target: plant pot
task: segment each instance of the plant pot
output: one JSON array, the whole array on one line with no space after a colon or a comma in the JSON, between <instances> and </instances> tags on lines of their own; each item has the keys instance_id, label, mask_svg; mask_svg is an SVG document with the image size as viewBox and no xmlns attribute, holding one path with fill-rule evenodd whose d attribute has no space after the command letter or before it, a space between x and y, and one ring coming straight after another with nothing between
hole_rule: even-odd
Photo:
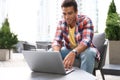
<instances>
[{"instance_id":1,"label":"plant pot","mask_svg":"<svg viewBox=\"0 0 120 80\"><path fill-rule=\"evenodd\" d=\"M10 51L7 49L0 49L0 61L5 61L10 59Z\"/></svg>"},{"instance_id":2,"label":"plant pot","mask_svg":"<svg viewBox=\"0 0 120 80\"><path fill-rule=\"evenodd\" d=\"M109 58L110 64L120 64L120 41L109 41L108 45L109 49Z\"/></svg>"}]
</instances>

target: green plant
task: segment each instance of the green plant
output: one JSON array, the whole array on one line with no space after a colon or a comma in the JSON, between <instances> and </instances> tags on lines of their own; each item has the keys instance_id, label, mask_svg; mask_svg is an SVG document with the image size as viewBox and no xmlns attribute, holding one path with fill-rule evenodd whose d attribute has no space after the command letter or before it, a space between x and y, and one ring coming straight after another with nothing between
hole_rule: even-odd
<instances>
[{"instance_id":1,"label":"green plant","mask_svg":"<svg viewBox=\"0 0 120 80\"><path fill-rule=\"evenodd\" d=\"M112 1L109 7L108 14L106 22L106 27L105 31L106 35L106 38L110 40L120 40L120 16L119 15L116 11L116 7L114 1L115 0L112 0Z\"/></svg>"},{"instance_id":2,"label":"green plant","mask_svg":"<svg viewBox=\"0 0 120 80\"><path fill-rule=\"evenodd\" d=\"M7 18L6 18L2 25L2 27L0 29L0 49L10 49L14 48L14 45L17 44L18 40L17 35L16 35L10 31L9 23Z\"/></svg>"}]
</instances>

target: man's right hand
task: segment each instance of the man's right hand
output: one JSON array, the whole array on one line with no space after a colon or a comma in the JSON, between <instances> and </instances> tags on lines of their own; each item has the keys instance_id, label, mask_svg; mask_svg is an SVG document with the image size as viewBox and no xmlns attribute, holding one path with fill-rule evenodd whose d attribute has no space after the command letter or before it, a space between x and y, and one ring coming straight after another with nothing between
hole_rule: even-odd
<instances>
[{"instance_id":1,"label":"man's right hand","mask_svg":"<svg viewBox=\"0 0 120 80\"><path fill-rule=\"evenodd\" d=\"M75 58L75 53L71 51L69 54L68 52L68 54L65 58L63 62L64 63L64 67L67 69L68 69L72 68Z\"/></svg>"}]
</instances>

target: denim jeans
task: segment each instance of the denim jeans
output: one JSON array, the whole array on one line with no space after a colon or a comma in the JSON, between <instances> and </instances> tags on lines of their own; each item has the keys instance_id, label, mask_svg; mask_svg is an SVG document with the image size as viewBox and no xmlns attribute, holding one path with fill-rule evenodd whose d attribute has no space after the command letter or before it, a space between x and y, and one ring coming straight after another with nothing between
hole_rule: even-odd
<instances>
[{"instance_id":1,"label":"denim jeans","mask_svg":"<svg viewBox=\"0 0 120 80\"><path fill-rule=\"evenodd\" d=\"M79 59L81 64L80 63L80 68L83 70L88 72L92 74L94 67L95 63L95 59L97 52L95 48L94 48L88 47L90 48L87 48L84 52L80 53L81 54L77 56L81 59ZM67 49L66 47L62 47L60 51L61 53L62 58L64 59L66 56L72 49Z\"/></svg>"}]
</instances>

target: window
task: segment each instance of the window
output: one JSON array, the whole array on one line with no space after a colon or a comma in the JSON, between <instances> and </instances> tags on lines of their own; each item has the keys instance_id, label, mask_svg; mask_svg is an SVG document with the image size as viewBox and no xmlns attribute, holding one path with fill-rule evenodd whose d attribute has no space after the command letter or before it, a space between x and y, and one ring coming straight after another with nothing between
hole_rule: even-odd
<instances>
[{"instance_id":1,"label":"window","mask_svg":"<svg viewBox=\"0 0 120 80\"><path fill-rule=\"evenodd\" d=\"M0 27L1 27L5 17L7 17L7 1L5 0L0 0Z\"/></svg>"},{"instance_id":2,"label":"window","mask_svg":"<svg viewBox=\"0 0 120 80\"><path fill-rule=\"evenodd\" d=\"M94 32L98 32L98 2L97 1L99 0L77 0L77 1L79 5L78 6L79 14L87 15L92 21L94 26Z\"/></svg>"},{"instance_id":3,"label":"window","mask_svg":"<svg viewBox=\"0 0 120 80\"><path fill-rule=\"evenodd\" d=\"M51 41L53 39L55 32L58 20L61 18L61 11L60 13L61 9L61 5L60 5L62 0L51 0L53 1L49 0L41 0L39 10L39 24L37 34L38 37L37 38L38 41Z\"/></svg>"},{"instance_id":4,"label":"window","mask_svg":"<svg viewBox=\"0 0 120 80\"><path fill-rule=\"evenodd\" d=\"M58 22L61 17L61 6L62 0L29 0L0 0L0 1L4 2L2 4L7 1L8 4L7 5L8 7L7 12L10 24L11 29L14 33L18 34L19 41L20 40L32 42L39 41L52 41L54 37L55 32L57 25ZM78 9L80 14L84 14L91 18L95 27L95 31L97 31L98 14L97 5L97 0L76 0L78 4ZM6 16L6 11L4 11L4 7L3 9L2 7L3 13L0 12L0 16L1 18L1 13L2 15L5 14ZM0 6L1 8L1 4L0 2Z\"/></svg>"},{"instance_id":5,"label":"window","mask_svg":"<svg viewBox=\"0 0 120 80\"><path fill-rule=\"evenodd\" d=\"M52 0L54 1L48 0L41 0L39 10L39 24L38 29L37 33L38 31L37 40L40 41L51 41L54 37L55 32L57 25L57 23L61 17L61 6L62 0ZM95 32L97 31L98 17L97 1L98 0L77 0L78 6L79 14L83 14L86 15L91 18L95 27Z\"/></svg>"}]
</instances>

